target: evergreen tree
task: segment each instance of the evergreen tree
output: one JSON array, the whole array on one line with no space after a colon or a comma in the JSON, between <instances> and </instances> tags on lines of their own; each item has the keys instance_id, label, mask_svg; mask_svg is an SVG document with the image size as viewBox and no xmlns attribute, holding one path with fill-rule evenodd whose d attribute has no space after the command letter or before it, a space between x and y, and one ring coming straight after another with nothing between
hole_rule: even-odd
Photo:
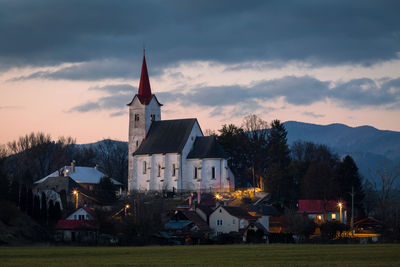
<instances>
[{"instance_id":1,"label":"evergreen tree","mask_svg":"<svg viewBox=\"0 0 400 267\"><path fill-rule=\"evenodd\" d=\"M55 214L55 208L53 200L49 200L48 207L48 224L50 225L54 225L56 221Z\"/></svg>"},{"instance_id":2,"label":"evergreen tree","mask_svg":"<svg viewBox=\"0 0 400 267\"><path fill-rule=\"evenodd\" d=\"M340 163L338 168L337 175L337 179L339 184L340 194L341 198L345 200L348 204L348 208L351 209L351 197L352 187L354 190L354 203L355 211L362 212L363 208L362 204L364 199L364 194L362 186L362 179L358 171L358 167L352 158L348 154Z\"/></svg>"},{"instance_id":3,"label":"evergreen tree","mask_svg":"<svg viewBox=\"0 0 400 267\"><path fill-rule=\"evenodd\" d=\"M22 211L26 211L27 203L27 189L25 184L23 184L21 185L20 196L20 210Z\"/></svg>"},{"instance_id":4,"label":"evergreen tree","mask_svg":"<svg viewBox=\"0 0 400 267\"><path fill-rule=\"evenodd\" d=\"M54 218L55 222L56 222L61 219L62 214L60 204L57 200L57 202L55 202L54 209Z\"/></svg>"},{"instance_id":5,"label":"evergreen tree","mask_svg":"<svg viewBox=\"0 0 400 267\"><path fill-rule=\"evenodd\" d=\"M40 197L37 195L34 196L33 205L33 217L37 222L41 222L41 212L40 201Z\"/></svg>"},{"instance_id":6,"label":"evergreen tree","mask_svg":"<svg viewBox=\"0 0 400 267\"><path fill-rule=\"evenodd\" d=\"M26 201L27 205L26 209L28 216L29 214L32 218L33 216L33 210L34 200L33 193L31 188L28 188L27 193L27 203Z\"/></svg>"},{"instance_id":7,"label":"evergreen tree","mask_svg":"<svg viewBox=\"0 0 400 267\"><path fill-rule=\"evenodd\" d=\"M295 186L293 176L289 172L289 166L291 161L289 148L287 144L287 132L283 124L278 120L273 120L267 136L267 156L268 164L265 179L266 190L283 202L287 204L293 203L295 199L294 198Z\"/></svg>"},{"instance_id":8,"label":"evergreen tree","mask_svg":"<svg viewBox=\"0 0 400 267\"><path fill-rule=\"evenodd\" d=\"M13 180L11 183L8 198L8 200L15 203L18 207L19 205L19 188L20 186L18 182L19 181Z\"/></svg>"},{"instance_id":9,"label":"evergreen tree","mask_svg":"<svg viewBox=\"0 0 400 267\"><path fill-rule=\"evenodd\" d=\"M4 200L8 198L10 186L9 181L7 177L0 166L0 200Z\"/></svg>"},{"instance_id":10,"label":"evergreen tree","mask_svg":"<svg viewBox=\"0 0 400 267\"><path fill-rule=\"evenodd\" d=\"M96 187L96 195L98 200L104 204L111 204L115 202L116 200L116 190L115 185L114 185L109 177L102 177L99 183Z\"/></svg>"},{"instance_id":11,"label":"evergreen tree","mask_svg":"<svg viewBox=\"0 0 400 267\"><path fill-rule=\"evenodd\" d=\"M48 221L48 213L47 202L47 198L44 192L43 194L42 192L41 196L41 200L40 217L41 223L44 225L46 225Z\"/></svg>"},{"instance_id":12,"label":"evergreen tree","mask_svg":"<svg viewBox=\"0 0 400 267\"><path fill-rule=\"evenodd\" d=\"M250 163L248 155L248 148L249 140L248 136L244 133L243 129L236 126L232 124L228 125L223 125L222 129L218 130L220 134L217 138L217 140L221 145L228 156L228 164L235 176L235 186L240 188L241 187L246 187L249 183L253 183L250 170Z\"/></svg>"}]
</instances>

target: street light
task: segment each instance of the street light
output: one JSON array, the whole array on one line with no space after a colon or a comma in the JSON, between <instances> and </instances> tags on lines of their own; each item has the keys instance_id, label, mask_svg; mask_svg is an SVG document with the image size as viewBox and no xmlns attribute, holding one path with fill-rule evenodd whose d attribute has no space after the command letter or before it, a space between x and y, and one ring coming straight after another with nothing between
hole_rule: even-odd
<instances>
[{"instance_id":1,"label":"street light","mask_svg":"<svg viewBox=\"0 0 400 267\"><path fill-rule=\"evenodd\" d=\"M75 188L73 191L73 195L75 195L76 199L76 209L78 209L78 205L79 195L77 190Z\"/></svg>"},{"instance_id":2,"label":"street light","mask_svg":"<svg viewBox=\"0 0 400 267\"><path fill-rule=\"evenodd\" d=\"M125 216L127 216L127 209L131 208L130 207L130 206L131 205L127 204L125 206Z\"/></svg>"},{"instance_id":3,"label":"street light","mask_svg":"<svg viewBox=\"0 0 400 267\"><path fill-rule=\"evenodd\" d=\"M342 209L343 203L341 202L339 202L338 205L340 209L340 223L342 223Z\"/></svg>"}]
</instances>

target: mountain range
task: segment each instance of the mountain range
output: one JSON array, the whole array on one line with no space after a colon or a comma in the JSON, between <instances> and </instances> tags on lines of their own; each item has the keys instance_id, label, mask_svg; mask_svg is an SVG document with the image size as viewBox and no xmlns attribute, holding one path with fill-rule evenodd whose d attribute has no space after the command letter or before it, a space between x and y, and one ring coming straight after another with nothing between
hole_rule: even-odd
<instances>
[{"instance_id":1,"label":"mountain range","mask_svg":"<svg viewBox=\"0 0 400 267\"><path fill-rule=\"evenodd\" d=\"M400 132L384 130L380 130L370 126L350 127L346 125L337 123L326 125L321 125L292 121L286 121L284 125L288 133L287 137L289 145L293 144L296 140L309 141L320 144L325 144L334 152L343 157L349 154L355 161L361 174L367 179L371 179L376 169L382 167L386 167L391 168L396 164L400 163Z\"/></svg>"}]
</instances>

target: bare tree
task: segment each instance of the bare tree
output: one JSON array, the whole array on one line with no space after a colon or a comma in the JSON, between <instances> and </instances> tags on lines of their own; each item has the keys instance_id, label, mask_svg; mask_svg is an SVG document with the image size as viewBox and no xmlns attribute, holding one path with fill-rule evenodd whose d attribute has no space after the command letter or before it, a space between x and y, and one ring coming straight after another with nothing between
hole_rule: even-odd
<instances>
[{"instance_id":1,"label":"bare tree","mask_svg":"<svg viewBox=\"0 0 400 267\"><path fill-rule=\"evenodd\" d=\"M53 141L50 135L40 132L36 133L32 133L21 137L16 141L10 142L8 144L9 151L13 154L10 161L11 169L10 173L13 179L17 179L24 183L30 183L47 175L51 172L57 169L66 162L70 160L66 152L72 149L72 145L75 144L75 140L70 137L60 137L57 141Z\"/></svg>"},{"instance_id":2,"label":"bare tree","mask_svg":"<svg viewBox=\"0 0 400 267\"><path fill-rule=\"evenodd\" d=\"M367 192L366 201L374 199L375 203L374 214L384 222L386 229L392 232L391 234L399 237L400 235L399 231L400 227L400 199L399 195L400 189L400 162L391 168L384 166L378 168L372 176Z\"/></svg>"},{"instance_id":3,"label":"bare tree","mask_svg":"<svg viewBox=\"0 0 400 267\"><path fill-rule=\"evenodd\" d=\"M128 147L126 143L122 142L114 141L107 139L98 144L98 158L100 165L102 169L108 176L117 180L126 185L127 181L128 157Z\"/></svg>"}]
</instances>

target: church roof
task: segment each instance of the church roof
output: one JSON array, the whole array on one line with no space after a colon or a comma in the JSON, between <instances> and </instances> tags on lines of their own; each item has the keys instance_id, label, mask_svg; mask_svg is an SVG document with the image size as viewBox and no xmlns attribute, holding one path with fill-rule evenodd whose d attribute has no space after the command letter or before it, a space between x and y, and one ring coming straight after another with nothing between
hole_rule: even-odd
<instances>
[{"instance_id":1,"label":"church roof","mask_svg":"<svg viewBox=\"0 0 400 267\"><path fill-rule=\"evenodd\" d=\"M203 136L199 137L196 137L196 139L192 149L188 155L187 159L192 158L201 158L199 159L208 158L227 158L227 156L225 152L214 136Z\"/></svg>"},{"instance_id":2,"label":"church roof","mask_svg":"<svg viewBox=\"0 0 400 267\"><path fill-rule=\"evenodd\" d=\"M194 125L197 121L196 119L179 119L177 120L173 120L153 121L148 132L146 137L140 146L133 155L155 154L172 153L181 153L189 137L191 132Z\"/></svg>"}]
</instances>

